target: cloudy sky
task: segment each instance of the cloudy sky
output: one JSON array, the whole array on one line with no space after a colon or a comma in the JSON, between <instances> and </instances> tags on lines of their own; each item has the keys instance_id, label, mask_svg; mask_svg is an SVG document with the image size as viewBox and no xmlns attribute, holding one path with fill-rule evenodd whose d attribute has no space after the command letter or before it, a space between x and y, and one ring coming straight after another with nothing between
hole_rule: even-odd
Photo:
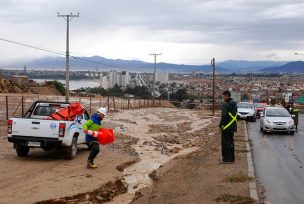
<instances>
[{"instance_id":1,"label":"cloudy sky","mask_svg":"<svg viewBox=\"0 0 304 204\"><path fill-rule=\"evenodd\" d=\"M213 56L219 61L231 59L254 60L297 60L304 59L304 56L294 56L294 52L304 52L304 0L165 0L45 0L0 0L0 38L38 46L61 52L65 52L65 41L66 23L64 19L57 17L57 12L63 14L80 12L80 17L72 20L70 24L70 50L74 56L89 56L98 55L113 59L137 59L147 61L153 61L149 53L162 53L158 60L166 62L190 64L207 64ZM13 60L29 59L56 55L0 41L0 63L6 63Z\"/></svg>"}]
</instances>

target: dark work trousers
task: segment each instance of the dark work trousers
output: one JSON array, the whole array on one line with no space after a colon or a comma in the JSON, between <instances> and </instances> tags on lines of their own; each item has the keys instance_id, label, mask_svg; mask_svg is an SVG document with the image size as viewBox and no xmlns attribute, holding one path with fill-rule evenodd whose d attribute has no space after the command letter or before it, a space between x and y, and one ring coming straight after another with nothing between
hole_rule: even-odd
<instances>
[{"instance_id":1,"label":"dark work trousers","mask_svg":"<svg viewBox=\"0 0 304 204\"><path fill-rule=\"evenodd\" d=\"M224 162L234 162L235 160L235 155L234 138L233 139L234 135L233 131L232 133L230 133L222 132L221 140L222 152L222 157Z\"/></svg>"},{"instance_id":2,"label":"dark work trousers","mask_svg":"<svg viewBox=\"0 0 304 204\"><path fill-rule=\"evenodd\" d=\"M90 142L89 144L90 148L90 152L88 157L88 161L94 162L93 161L99 152L100 151L99 144L100 143L93 141L95 142Z\"/></svg>"}]
</instances>

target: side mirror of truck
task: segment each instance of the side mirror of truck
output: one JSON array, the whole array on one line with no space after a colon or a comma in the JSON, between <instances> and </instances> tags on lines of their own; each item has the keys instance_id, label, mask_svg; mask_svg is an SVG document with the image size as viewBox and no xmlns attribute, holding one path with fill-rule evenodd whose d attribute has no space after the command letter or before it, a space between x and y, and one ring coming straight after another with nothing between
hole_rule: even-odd
<instances>
[{"instance_id":1,"label":"side mirror of truck","mask_svg":"<svg viewBox=\"0 0 304 204\"><path fill-rule=\"evenodd\" d=\"M291 115L291 117L295 117L295 115Z\"/></svg>"}]
</instances>

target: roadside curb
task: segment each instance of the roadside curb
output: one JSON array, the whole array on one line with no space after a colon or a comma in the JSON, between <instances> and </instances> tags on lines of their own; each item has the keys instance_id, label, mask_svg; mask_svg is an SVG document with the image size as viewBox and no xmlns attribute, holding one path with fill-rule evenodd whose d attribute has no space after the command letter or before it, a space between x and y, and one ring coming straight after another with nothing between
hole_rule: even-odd
<instances>
[{"instance_id":1,"label":"roadside curb","mask_svg":"<svg viewBox=\"0 0 304 204\"><path fill-rule=\"evenodd\" d=\"M245 132L245 137L248 142L246 142L247 157L248 169L248 176L253 178L253 180L249 182L250 197L255 200L258 201L259 201L259 199L256 182L255 171L254 167L252 154L250 144L247 130L247 126L246 122L244 122Z\"/></svg>"}]
</instances>

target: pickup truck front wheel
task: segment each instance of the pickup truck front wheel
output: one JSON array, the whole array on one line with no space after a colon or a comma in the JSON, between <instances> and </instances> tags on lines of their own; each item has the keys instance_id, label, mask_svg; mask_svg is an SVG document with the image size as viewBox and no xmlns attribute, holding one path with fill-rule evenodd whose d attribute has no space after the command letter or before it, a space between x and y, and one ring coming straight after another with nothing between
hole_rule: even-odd
<instances>
[{"instance_id":1,"label":"pickup truck front wheel","mask_svg":"<svg viewBox=\"0 0 304 204\"><path fill-rule=\"evenodd\" d=\"M28 155L29 151L29 147L20 145L21 144L16 144L15 149L16 147L16 152L19 157L26 157Z\"/></svg>"},{"instance_id":2,"label":"pickup truck front wheel","mask_svg":"<svg viewBox=\"0 0 304 204\"><path fill-rule=\"evenodd\" d=\"M76 156L77 152L77 137L73 137L71 146L67 147L66 148L65 157L67 160L71 160L72 159Z\"/></svg>"}]
</instances>

